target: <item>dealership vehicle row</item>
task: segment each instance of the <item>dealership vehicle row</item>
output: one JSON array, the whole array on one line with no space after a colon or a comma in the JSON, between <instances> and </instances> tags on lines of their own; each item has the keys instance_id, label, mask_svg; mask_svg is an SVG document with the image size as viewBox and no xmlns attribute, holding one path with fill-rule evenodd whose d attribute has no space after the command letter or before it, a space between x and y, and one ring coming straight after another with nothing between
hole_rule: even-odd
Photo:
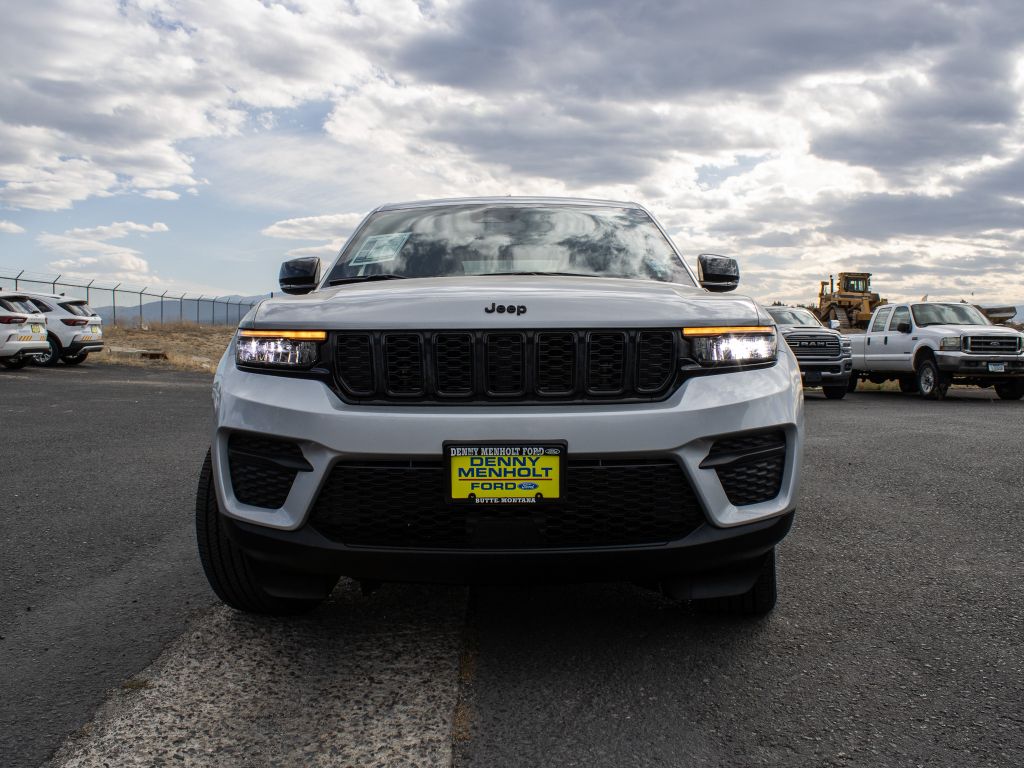
<instances>
[{"instance_id":1,"label":"dealership vehicle row","mask_svg":"<svg viewBox=\"0 0 1024 768\"><path fill-rule=\"evenodd\" d=\"M85 361L90 353L102 351L104 347L101 318L89 307L87 302L60 294L25 292L0 292L0 364L10 368L20 368L29 363L44 366L52 366L62 362L69 365L76 365Z\"/></svg>"}]
</instances>

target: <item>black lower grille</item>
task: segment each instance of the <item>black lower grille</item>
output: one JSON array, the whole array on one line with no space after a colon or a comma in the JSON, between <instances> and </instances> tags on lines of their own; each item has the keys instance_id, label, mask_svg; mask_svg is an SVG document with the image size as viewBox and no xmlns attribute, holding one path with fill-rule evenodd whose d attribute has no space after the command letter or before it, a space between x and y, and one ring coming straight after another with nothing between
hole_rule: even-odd
<instances>
[{"instance_id":1,"label":"black lower grille","mask_svg":"<svg viewBox=\"0 0 1024 768\"><path fill-rule=\"evenodd\" d=\"M780 493L785 463L785 434L780 430L769 430L722 439L715 442L701 467L714 468L729 500L736 507L772 500Z\"/></svg>"},{"instance_id":2,"label":"black lower grille","mask_svg":"<svg viewBox=\"0 0 1024 768\"><path fill-rule=\"evenodd\" d=\"M665 542L686 536L704 522L704 514L681 468L671 460L590 461L568 460L563 501L535 505L485 506L450 504L445 501L445 472L440 462L405 462L337 463L318 495L310 520L313 528L333 540L356 546L439 548L528 548L629 545Z\"/></svg>"},{"instance_id":3,"label":"black lower grille","mask_svg":"<svg viewBox=\"0 0 1024 768\"><path fill-rule=\"evenodd\" d=\"M298 445L294 442L241 433L230 435L228 446L229 468L234 495L242 503L263 508L276 509L283 505L298 472L311 470Z\"/></svg>"},{"instance_id":4,"label":"black lower grille","mask_svg":"<svg viewBox=\"0 0 1024 768\"><path fill-rule=\"evenodd\" d=\"M669 329L601 330L429 331L405 332L339 332L333 335L333 359L335 380L341 393L348 400L368 404L398 402L434 403L455 401L566 402L650 401L665 398L679 381L680 331Z\"/></svg>"}]
</instances>

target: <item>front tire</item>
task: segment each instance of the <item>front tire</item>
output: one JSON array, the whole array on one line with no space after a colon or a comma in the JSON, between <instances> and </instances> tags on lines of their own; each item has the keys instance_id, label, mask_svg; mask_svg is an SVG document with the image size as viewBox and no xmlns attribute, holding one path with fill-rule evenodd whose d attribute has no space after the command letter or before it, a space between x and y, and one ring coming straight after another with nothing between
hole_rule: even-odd
<instances>
[{"instance_id":1,"label":"front tire","mask_svg":"<svg viewBox=\"0 0 1024 768\"><path fill-rule=\"evenodd\" d=\"M859 377L856 375L851 375L847 385L847 392L855 392L859 384Z\"/></svg>"},{"instance_id":2,"label":"front tire","mask_svg":"<svg viewBox=\"0 0 1024 768\"><path fill-rule=\"evenodd\" d=\"M929 357L920 362L917 372L917 388L923 397L934 400L941 400L945 398L949 385L949 381L939 369L934 359Z\"/></svg>"},{"instance_id":3,"label":"front tire","mask_svg":"<svg viewBox=\"0 0 1024 768\"><path fill-rule=\"evenodd\" d=\"M269 615L293 615L310 611L321 603L322 599L280 597L269 593L258 578L257 565L228 536L217 502L212 476L212 461L209 451L202 466L196 500L196 531L199 554L203 568L212 589L224 604L241 611ZM288 574L292 585L305 580L312 588L311 592L322 591L326 596L337 582L338 578Z\"/></svg>"},{"instance_id":4,"label":"front tire","mask_svg":"<svg viewBox=\"0 0 1024 768\"><path fill-rule=\"evenodd\" d=\"M85 361L90 353L87 352L79 352L78 354L72 355L64 355L62 358L63 362L68 365L77 365Z\"/></svg>"},{"instance_id":5,"label":"front tire","mask_svg":"<svg viewBox=\"0 0 1024 768\"><path fill-rule=\"evenodd\" d=\"M756 617L765 616L773 610L777 602L777 579L775 551L774 547L765 558L758 577L751 589L740 595L693 600L691 605L700 612L743 617Z\"/></svg>"},{"instance_id":6,"label":"front tire","mask_svg":"<svg viewBox=\"0 0 1024 768\"><path fill-rule=\"evenodd\" d=\"M995 385L995 390L998 397L1004 400L1020 400L1024 395L1024 381L1019 380L1017 381L1004 382Z\"/></svg>"},{"instance_id":7,"label":"front tire","mask_svg":"<svg viewBox=\"0 0 1024 768\"><path fill-rule=\"evenodd\" d=\"M0 359L0 364L9 369L15 370L23 368L26 365L27 361L25 357L20 357L14 358L8 358Z\"/></svg>"},{"instance_id":8,"label":"front tire","mask_svg":"<svg viewBox=\"0 0 1024 768\"><path fill-rule=\"evenodd\" d=\"M848 389L848 385L831 386L823 386L823 392L826 398L836 400L844 398Z\"/></svg>"},{"instance_id":9,"label":"front tire","mask_svg":"<svg viewBox=\"0 0 1024 768\"><path fill-rule=\"evenodd\" d=\"M61 358L63 349L60 343L53 334L49 334L47 340L49 347L48 351L33 358L33 364L44 367L52 367L58 364Z\"/></svg>"}]
</instances>

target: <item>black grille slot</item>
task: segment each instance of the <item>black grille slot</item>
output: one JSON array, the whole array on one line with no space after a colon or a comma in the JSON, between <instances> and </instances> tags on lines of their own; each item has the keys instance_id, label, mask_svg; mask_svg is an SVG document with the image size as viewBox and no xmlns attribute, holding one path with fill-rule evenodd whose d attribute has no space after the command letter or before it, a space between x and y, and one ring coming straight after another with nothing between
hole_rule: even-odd
<instances>
[{"instance_id":1,"label":"black grille slot","mask_svg":"<svg viewBox=\"0 0 1024 768\"><path fill-rule=\"evenodd\" d=\"M485 337L486 361L486 389L489 394L514 396L525 394L525 339L522 333L487 333Z\"/></svg>"},{"instance_id":2,"label":"black grille slot","mask_svg":"<svg viewBox=\"0 0 1024 768\"><path fill-rule=\"evenodd\" d=\"M241 433L235 433L230 436L228 446L230 476L235 497L242 503L269 509L277 509L283 505L298 472L312 470L298 445L290 441L263 437Z\"/></svg>"},{"instance_id":3,"label":"black grille slot","mask_svg":"<svg viewBox=\"0 0 1024 768\"><path fill-rule=\"evenodd\" d=\"M344 390L353 395L360 396L370 396L375 392L374 379L373 351L370 334L344 334L337 337L335 356L336 369L339 381Z\"/></svg>"},{"instance_id":4,"label":"black grille slot","mask_svg":"<svg viewBox=\"0 0 1024 768\"><path fill-rule=\"evenodd\" d=\"M434 366L436 386L439 396L467 396L472 394L474 389L474 340L472 334L452 334L438 333L434 340Z\"/></svg>"},{"instance_id":5,"label":"black grille slot","mask_svg":"<svg viewBox=\"0 0 1024 768\"><path fill-rule=\"evenodd\" d=\"M427 404L462 400L467 402L552 403L629 402L662 400L680 383L679 356L680 333L671 329L592 330L544 330L400 331L339 332L333 335L335 389L345 400L366 404L406 403Z\"/></svg>"},{"instance_id":6,"label":"black grille slot","mask_svg":"<svg viewBox=\"0 0 1024 768\"><path fill-rule=\"evenodd\" d=\"M638 391L642 393L656 392L662 390L671 380L676 367L676 353L675 334L669 331L653 331L639 333L637 348L637 373L636 386Z\"/></svg>"},{"instance_id":7,"label":"black grille slot","mask_svg":"<svg viewBox=\"0 0 1024 768\"><path fill-rule=\"evenodd\" d=\"M589 392L597 394L616 394L624 390L625 385L626 357L626 334L619 332L595 332L590 334L589 340L587 379L587 388Z\"/></svg>"},{"instance_id":8,"label":"black grille slot","mask_svg":"<svg viewBox=\"0 0 1024 768\"><path fill-rule=\"evenodd\" d=\"M423 356L420 336L416 334L385 334L384 341L385 367L388 393L395 395L421 395L425 393Z\"/></svg>"},{"instance_id":9,"label":"black grille slot","mask_svg":"<svg viewBox=\"0 0 1024 768\"><path fill-rule=\"evenodd\" d=\"M778 429L718 440L713 445L706 460L702 463L701 467L714 467L730 503L736 506L742 506L767 501L777 497L781 489L785 460L785 434Z\"/></svg>"},{"instance_id":10,"label":"black grille slot","mask_svg":"<svg viewBox=\"0 0 1024 768\"><path fill-rule=\"evenodd\" d=\"M355 546L446 548L534 548L631 545L664 542L685 537L704 522L704 514L681 468L672 460L567 461L563 501L534 505L484 506L448 504L445 500L445 470L440 462L374 462L337 464L329 475L315 503L309 524L330 539Z\"/></svg>"},{"instance_id":11,"label":"black grille slot","mask_svg":"<svg viewBox=\"0 0 1024 768\"><path fill-rule=\"evenodd\" d=\"M536 342L536 384L537 392L542 395L561 395L572 394L576 388L577 350L577 335L571 332L548 332L538 334Z\"/></svg>"}]
</instances>

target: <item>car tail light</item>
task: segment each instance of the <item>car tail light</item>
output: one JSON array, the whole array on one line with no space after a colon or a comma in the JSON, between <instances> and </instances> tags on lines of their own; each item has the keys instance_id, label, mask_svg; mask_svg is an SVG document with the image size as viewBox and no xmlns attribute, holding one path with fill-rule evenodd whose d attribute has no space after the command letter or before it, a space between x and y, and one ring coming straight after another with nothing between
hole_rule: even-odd
<instances>
[{"instance_id":1,"label":"car tail light","mask_svg":"<svg viewBox=\"0 0 1024 768\"><path fill-rule=\"evenodd\" d=\"M89 321L83 318L82 319L74 318L61 318L61 320L65 325L72 326L83 326L87 325Z\"/></svg>"},{"instance_id":2,"label":"car tail light","mask_svg":"<svg viewBox=\"0 0 1024 768\"><path fill-rule=\"evenodd\" d=\"M19 325L23 324L27 321L27 317L21 316L0 316L0 324L15 325Z\"/></svg>"}]
</instances>

